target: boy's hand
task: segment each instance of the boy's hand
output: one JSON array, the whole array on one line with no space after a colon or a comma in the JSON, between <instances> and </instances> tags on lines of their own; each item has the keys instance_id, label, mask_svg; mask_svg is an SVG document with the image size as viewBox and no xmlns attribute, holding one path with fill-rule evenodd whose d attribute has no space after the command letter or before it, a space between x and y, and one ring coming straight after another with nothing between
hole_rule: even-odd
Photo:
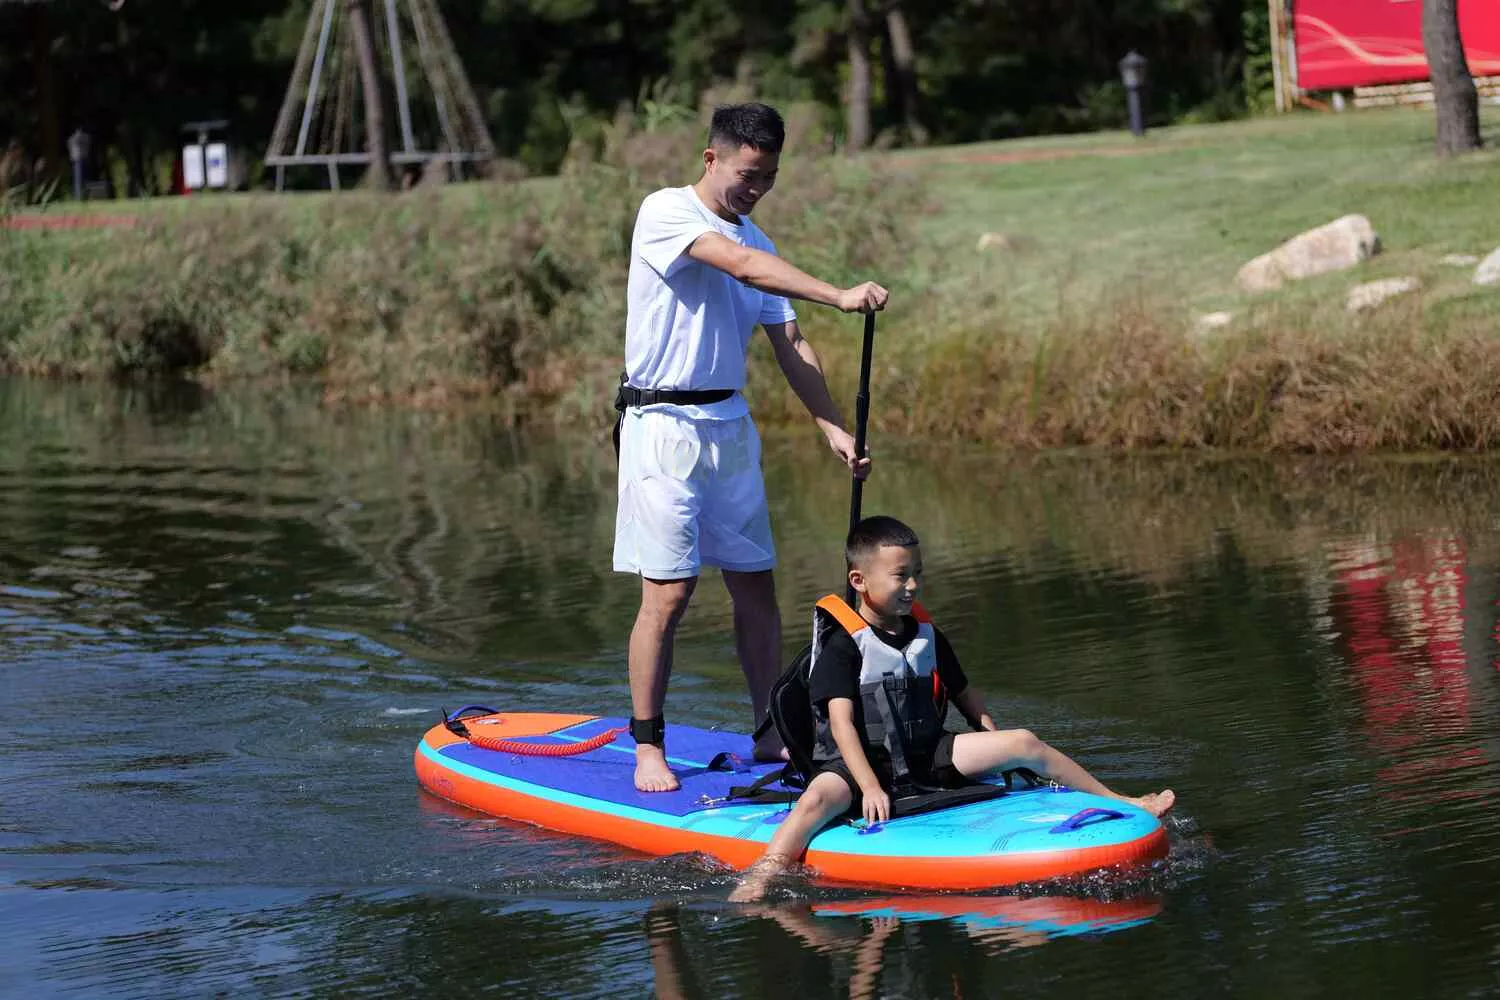
<instances>
[{"instance_id":1,"label":"boy's hand","mask_svg":"<svg viewBox=\"0 0 1500 1000\"><path fill-rule=\"evenodd\" d=\"M862 808L864 818L868 824L884 823L890 819L890 797L883 788L877 786L869 791L862 790Z\"/></svg>"},{"instance_id":2,"label":"boy's hand","mask_svg":"<svg viewBox=\"0 0 1500 1000\"><path fill-rule=\"evenodd\" d=\"M838 295L837 308L846 313L868 313L884 310L889 297L889 291L874 282L867 282L841 291Z\"/></svg>"},{"instance_id":3,"label":"boy's hand","mask_svg":"<svg viewBox=\"0 0 1500 1000\"><path fill-rule=\"evenodd\" d=\"M868 477L871 465L871 461L868 455L855 460L855 439L841 427L831 426L826 428L826 434L830 447L859 480Z\"/></svg>"}]
</instances>

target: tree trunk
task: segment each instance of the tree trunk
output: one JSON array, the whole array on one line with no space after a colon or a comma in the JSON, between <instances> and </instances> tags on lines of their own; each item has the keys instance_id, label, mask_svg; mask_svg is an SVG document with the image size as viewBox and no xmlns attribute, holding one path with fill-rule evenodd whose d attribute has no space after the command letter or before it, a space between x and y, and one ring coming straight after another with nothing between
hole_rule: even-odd
<instances>
[{"instance_id":1,"label":"tree trunk","mask_svg":"<svg viewBox=\"0 0 1500 1000\"><path fill-rule=\"evenodd\" d=\"M63 136L55 73L52 59L53 35L45 5L29 5L32 48L32 59L38 106L39 130L35 140L40 144L30 149L31 161L27 165L34 191L62 174L63 165L68 162Z\"/></svg>"},{"instance_id":2,"label":"tree trunk","mask_svg":"<svg viewBox=\"0 0 1500 1000\"><path fill-rule=\"evenodd\" d=\"M371 160L365 180L367 185L379 191L390 191L393 187L386 130L381 79L375 53L368 0L345 0L359 72L365 112L366 148Z\"/></svg>"},{"instance_id":3,"label":"tree trunk","mask_svg":"<svg viewBox=\"0 0 1500 1000\"><path fill-rule=\"evenodd\" d=\"M116 114L112 126L114 135L104 145L117 145L125 161L127 176L124 197L139 197L157 194L153 183L148 181L141 129L138 124L140 117L134 113L128 97L125 112ZM140 94L143 89L138 84L138 68L135 56L135 39L126 16L116 18L116 50L119 55L118 79L126 95Z\"/></svg>"},{"instance_id":4,"label":"tree trunk","mask_svg":"<svg viewBox=\"0 0 1500 1000\"><path fill-rule=\"evenodd\" d=\"M846 138L847 150L852 153L866 149L871 141L871 102L870 26L864 0L847 0L849 24L847 39L849 75L846 116Z\"/></svg>"},{"instance_id":5,"label":"tree trunk","mask_svg":"<svg viewBox=\"0 0 1500 1000\"><path fill-rule=\"evenodd\" d=\"M1457 0L1423 0L1422 31L1434 96L1436 124L1436 151L1440 157L1479 149L1481 144L1476 86L1468 68L1462 44L1457 11Z\"/></svg>"},{"instance_id":6,"label":"tree trunk","mask_svg":"<svg viewBox=\"0 0 1500 1000\"><path fill-rule=\"evenodd\" d=\"M133 197L153 196L159 193L156 189L155 178L149 175L146 168L147 159L140 130L129 125L124 125L121 139L126 161L127 173L128 196Z\"/></svg>"},{"instance_id":7,"label":"tree trunk","mask_svg":"<svg viewBox=\"0 0 1500 1000\"><path fill-rule=\"evenodd\" d=\"M895 0L887 7L886 24L895 86L891 90L891 98L898 105L909 143L923 146L930 136L920 120L918 90L914 48L910 31L899 0Z\"/></svg>"}]
</instances>

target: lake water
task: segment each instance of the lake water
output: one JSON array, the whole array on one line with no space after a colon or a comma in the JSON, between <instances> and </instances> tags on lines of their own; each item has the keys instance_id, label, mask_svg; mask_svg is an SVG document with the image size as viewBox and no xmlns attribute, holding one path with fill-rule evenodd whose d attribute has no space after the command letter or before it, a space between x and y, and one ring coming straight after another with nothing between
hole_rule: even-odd
<instances>
[{"instance_id":1,"label":"lake water","mask_svg":"<svg viewBox=\"0 0 1500 1000\"><path fill-rule=\"evenodd\" d=\"M790 880L761 908L728 905L732 875L696 857L653 859L464 812L418 790L410 754L441 708L477 701L521 710L627 711L623 647L638 596L634 580L610 573L614 462L603 440L514 434L486 417L326 410L308 393L0 380L0 993L11 996L369 995L959 997L999 995L1480 997L1500 994L1500 639L1500 463L1478 460L1017 457L881 441L865 508L907 518L924 538L928 603L1003 725L1029 726L1125 792L1172 786L1179 794L1171 857L1151 871L985 895L910 898ZM800 430L767 436L788 651L801 644L810 601L840 583L847 482L814 436ZM683 626L668 709L675 720L735 727L749 722L722 587L708 579Z\"/></svg>"}]
</instances>

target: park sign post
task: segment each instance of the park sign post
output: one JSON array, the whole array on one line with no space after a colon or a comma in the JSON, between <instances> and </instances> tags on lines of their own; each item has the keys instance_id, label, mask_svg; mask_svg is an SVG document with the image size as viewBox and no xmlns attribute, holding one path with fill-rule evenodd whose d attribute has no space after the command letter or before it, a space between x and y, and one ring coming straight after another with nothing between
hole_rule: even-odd
<instances>
[{"instance_id":1,"label":"park sign post","mask_svg":"<svg viewBox=\"0 0 1500 1000\"><path fill-rule=\"evenodd\" d=\"M226 129L228 122L223 120L188 122L182 127L184 131L195 135L197 141L183 146L182 153L182 169L183 185L187 190L224 189L231 186L228 144L222 141L210 142L210 132Z\"/></svg>"}]
</instances>

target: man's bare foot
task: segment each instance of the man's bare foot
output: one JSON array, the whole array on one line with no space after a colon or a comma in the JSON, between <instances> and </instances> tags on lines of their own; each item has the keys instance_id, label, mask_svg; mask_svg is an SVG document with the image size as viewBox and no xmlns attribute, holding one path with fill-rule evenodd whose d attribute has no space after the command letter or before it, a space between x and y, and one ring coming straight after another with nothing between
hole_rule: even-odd
<instances>
[{"instance_id":1,"label":"man's bare foot","mask_svg":"<svg viewBox=\"0 0 1500 1000\"><path fill-rule=\"evenodd\" d=\"M1167 814L1173 807L1175 803L1175 794L1170 788L1159 792L1129 800L1134 804L1145 810L1158 818Z\"/></svg>"},{"instance_id":2,"label":"man's bare foot","mask_svg":"<svg viewBox=\"0 0 1500 1000\"><path fill-rule=\"evenodd\" d=\"M643 792L666 792L675 791L680 788L680 783L668 766L663 748L652 744L639 744L636 749L636 767L634 775L634 783L637 790Z\"/></svg>"},{"instance_id":3,"label":"man's bare foot","mask_svg":"<svg viewBox=\"0 0 1500 1000\"><path fill-rule=\"evenodd\" d=\"M782 742L778 733L773 730L755 744L753 751L753 759L760 763L779 763L789 761L789 754Z\"/></svg>"}]
</instances>

